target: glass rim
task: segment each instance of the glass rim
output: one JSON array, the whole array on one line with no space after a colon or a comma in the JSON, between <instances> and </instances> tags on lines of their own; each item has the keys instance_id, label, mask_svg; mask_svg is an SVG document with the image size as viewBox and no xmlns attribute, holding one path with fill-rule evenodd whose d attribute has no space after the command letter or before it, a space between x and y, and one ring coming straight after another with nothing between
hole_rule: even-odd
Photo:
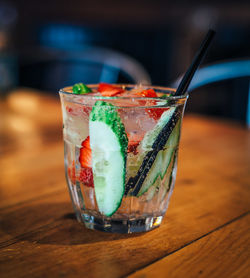
<instances>
[{"instance_id":1,"label":"glass rim","mask_svg":"<svg viewBox=\"0 0 250 278\"><path fill-rule=\"evenodd\" d=\"M63 94L69 96L83 98L90 98L94 100L101 100L99 99L108 100L115 100L119 99L124 100L129 100L133 97L127 96L100 96L88 94L75 94L72 92L66 91L72 89L73 86L66 86L68 87L61 88L59 91L60 94ZM165 100L173 100L171 101L186 100L188 97L188 92L186 92L182 95L178 96L166 96L165 98L157 97L136 97L137 100L156 100L160 101ZM176 88L166 87L163 86L145 85L142 84L142 87L146 87L146 89L154 89L162 91L162 93L167 92L171 93L176 91ZM133 88L140 84L130 84L118 83L110 84L110 85L119 86L122 88ZM95 88L100 84L85 84L90 88Z\"/></svg>"}]
</instances>

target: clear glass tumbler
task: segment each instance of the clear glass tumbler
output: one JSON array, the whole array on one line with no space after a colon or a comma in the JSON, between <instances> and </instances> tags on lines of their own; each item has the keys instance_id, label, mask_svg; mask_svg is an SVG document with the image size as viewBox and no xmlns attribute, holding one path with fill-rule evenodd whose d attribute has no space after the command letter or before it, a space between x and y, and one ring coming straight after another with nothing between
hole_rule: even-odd
<instances>
[{"instance_id":1,"label":"clear glass tumbler","mask_svg":"<svg viewBox=\"0 0 250 278\"><path fill-rule=\"evenodd\" d=\"M73 206L78 221L84 223L87 228L110 232L127 233L148 231L159 226L166 212L174 186L176 177L178 150L182 121L187 95L176 97L172 96L174 89L152 86L147 86L147 89L153 89L161 96L156 98L133 97L133 93L140 89L137 85L119 85L128 92L122 97L106 97L96 94L74 95L71 87L64 88L59 91L61 101L63 118L64 156L66 178ZM81 159L90 163L88 167L83 166ZM97 90L98 85L88 85L93 90ZM83 153L83 148L88 151Z\"/></svg>"}]
</instances>

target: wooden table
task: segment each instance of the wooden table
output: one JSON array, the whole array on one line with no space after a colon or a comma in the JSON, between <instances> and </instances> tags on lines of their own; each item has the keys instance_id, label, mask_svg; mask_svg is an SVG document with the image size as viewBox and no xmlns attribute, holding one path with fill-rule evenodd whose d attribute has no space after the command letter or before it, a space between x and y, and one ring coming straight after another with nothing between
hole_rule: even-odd
<instances>
[{"instance_id":1,"label":"wooden table","mask_svg":"<svg viewBox=\"0 0 250 278\"><path fill-rule=\"evenodd\" d=\"M148 233L128 235L112 234L88 230L75 220L64 178L63 149L61 130L61 111L58 97L44 97L26 89L17 91L9 95L7 99L0 102L1 117L0 122L0 221L0 277L9 277L134 277L138 278L149 277L250 277L250 242L249 238L250 230L250 132L237 124L216 119L186 115L184 118L179 157L179 165L176 185L169 209L161 227Z\"/></svg>"}]
</instances>

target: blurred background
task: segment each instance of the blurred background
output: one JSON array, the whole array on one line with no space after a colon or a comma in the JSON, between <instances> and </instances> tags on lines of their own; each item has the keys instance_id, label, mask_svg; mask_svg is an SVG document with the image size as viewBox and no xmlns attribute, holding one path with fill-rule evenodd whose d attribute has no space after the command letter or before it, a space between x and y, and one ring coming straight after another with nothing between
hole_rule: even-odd
<instances>
[{"instance_id":1,"label":"blurred background","mask_svg":"<svg viewBox=\"0 0 250 278\"><path fill-rule=\"evenodd\" d=\"M3 98L13 89L26 87L40 90L46 94L56 95L59 88L79 82L89 83L108 82L142 82L157 85L171 86L188 67L202 39L209 28L214 28L218 33L203 63L205 65L230 61L248 61L250 54L250 2L241 0L235 1L207 1L121 0L73 0L69 1L57 0L30 1L26 0L0 0L0 93ZM221 82L213 82L217 78L201 83L202 87L196 88L190 97L187 107L187 111L228 118L245 124L250 122L250 105L249 74L243 72L242 76ZM229 71L241 72L241 63L237 67ZM219 68L212 68L215 76ZM248 69L243 67L243 71Z\"/></svg>"}]
</instances>

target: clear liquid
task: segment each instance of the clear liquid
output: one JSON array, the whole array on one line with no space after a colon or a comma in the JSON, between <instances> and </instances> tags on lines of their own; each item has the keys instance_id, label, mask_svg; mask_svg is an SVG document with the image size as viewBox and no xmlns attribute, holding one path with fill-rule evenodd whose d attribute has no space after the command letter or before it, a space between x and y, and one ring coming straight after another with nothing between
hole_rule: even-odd
<instances>
[{"instance_id":1,"label":"clear liquid","mask_svg":"<svg viewBox=\"0 0 250 278\"><path fill-rule=\"evenodd\" d=\"M171 159L164 159L154 167L154 163L151 168L155 172L157 178L152 180L144 192L139 191L139 194L132 194L133 190L126 190L119 207L112 216L108 217L101 213L96 200L95 188L89 184L84 182L80 177L82 171L79 159L81 144L89 135L89 116L92 106L84 106L79 103L68 102L61 97L62 105L64 127L63 129L65 150L64 154L66 178L72 202L78 221L84 223L86 227L105 231L125 233L147 231L159 226L166 211L168 206L175 182L177 166L178 142L168 147L171 154ZM122 108L117 109L125 128L126 133L142 140L158 123L158 119L152 117L152 110L134 106L136 107ZM127 153L126 162L126 167L125 186L128 186L128 182L130 178L136 176L141 165L153 142L150 141L149 145L137 147L138 153L131 151ZM106 166L104 162L97 166L100 173ZM166 111L169 107L159 109ZM180 124L177 132L180 133ZM111 150L110 156L114 155ZM157 108L153 111L157 113ZM161 175L157 175L158 171ZM163 129L160 126L159 130ZM179 135L177 140L179 142Z\"/></svg>"},{"instance_id":2,"label":"clear liquid","mask_svg":"<svg viewBox=\"0 0 250 278\"><path fill-rule=\"evenodd\" d=\"M107 217L99 212L98 205L95 196L95 189L87 184L85 184L79 180L81 166L79 162L79 147L67 140L64 141L65 147L65 163L66 175L69 188L74 208L75 208L79 220L87 215L107 219L125 220L140 219L150 217L154 217L163 216L166 212L170 196L175 182L177 163L177 156L178 148L177 146L173 148L173 157L170 164L166 170L165 174L162 179L159 177L149 188L145 193L140 196L132 196L129 194L123 197L121 204L117 211L110 217ZM126 181L132 176L136 174L141 164L141 158L130 153L127 157L126 170ZM72 177L72 172L75 172L74 177Z\"/></svg>"}]
</instances>

